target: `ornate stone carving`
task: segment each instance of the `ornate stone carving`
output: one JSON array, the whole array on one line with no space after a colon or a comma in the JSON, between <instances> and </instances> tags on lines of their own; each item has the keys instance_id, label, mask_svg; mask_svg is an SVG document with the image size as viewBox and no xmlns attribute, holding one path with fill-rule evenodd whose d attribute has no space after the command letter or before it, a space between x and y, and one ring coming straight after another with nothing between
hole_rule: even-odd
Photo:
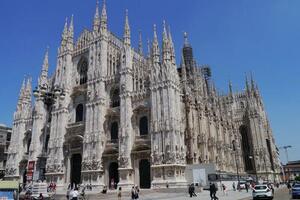
<instances>
[{"instance_id":1,"label":"ornate stone carving","mask_svg":"<svg viewBox=\"0 0 300 200\"><path fill-rule=\"evenodd\" d=\"M8 168L5 170L5 174L9 176L11 176L16 175L17 169L15 168Z\"/></svg>"}]
</instances>

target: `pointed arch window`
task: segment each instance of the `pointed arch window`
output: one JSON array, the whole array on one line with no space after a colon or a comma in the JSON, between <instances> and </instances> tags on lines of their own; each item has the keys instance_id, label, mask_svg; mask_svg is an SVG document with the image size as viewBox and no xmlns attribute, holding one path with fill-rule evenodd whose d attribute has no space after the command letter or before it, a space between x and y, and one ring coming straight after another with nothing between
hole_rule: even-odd
<instances>
[{"instance_id":1,"label":"pointed arch window","mask_svg":"<svg viewBox=\"0 0 300 200\"><path fill-rule=\"evenodd\" d=\"M111 125L111 140L117 140L118 138L118 122L113 122Z\"/></svg>"},{"instance_id":2,"label":"pointed arch window","mask_svg":"<svg viewBox=\"0 0 300 200\"><path fill-rule=\"evenodd\" d=\"M119 89L114 89L111 94L111 107L118 107L120 106L120 102Z\"/></svg>"},{"instance_id":3,"label":"pointed arch window","mask_svg":"<svg viewBox=\"0 0 300 200\"><path fill-rule=\"evenodd\" d=\"M78 70L80 81L79 79L79 84L82 85L86 83L87 81L88 64L87 60L83 58L82 58L79 63L78 66Z\"/></svg>"},{"instance_id":4,"label":"pointed arch window","mask_svg":"<svg viewBox=\"0 0 300 200\"><path fill-rule=\"evenodd\" d=\"M84 109L82 104L78 104L76 108L76 117L75 122L79 122L83 121L83 111Z\"/></svg>"},{"instance_id":5,"label":"pointed arch window","mask_svg":"<svg viewBox=\"0 0 300 200\"><path fill-rule=\"evenodd\" d=\"M148 135L148 118L146 116L142 116L144 117L141 117L139 123L139 127L140 135Z\"/></svg>"}]
</instances>

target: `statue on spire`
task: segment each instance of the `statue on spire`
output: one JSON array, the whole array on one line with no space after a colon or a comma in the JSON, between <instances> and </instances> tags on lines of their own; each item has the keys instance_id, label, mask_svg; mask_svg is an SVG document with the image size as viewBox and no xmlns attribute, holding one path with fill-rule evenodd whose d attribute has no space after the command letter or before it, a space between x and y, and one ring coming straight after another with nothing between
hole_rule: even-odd
<instances>
[{"instance_id":1,"label":"statue on spire","mask_svg":"<svg viewBox=\"0 0 300 200\"><path fill-rule=\"evenodd\" d=\"M123 40L124 38L124 43L126 46L130 46L131 43L130 38L130 30L128 16L128 11L126 8L125 16L125 20L124 33Z\"/></svg>"},{"instance_id":2,"label":"statue on spire","mask_svg":"<svg viewBox=\"0 0 300 200\"><path fill-rule=\"evenodd\" d=\"M142 38L141 30L139 30L139 40L138 47L138 51L140 55L143 55L143 51Z\"/></svg>"},{"instance_id":3,"label":"statue on spire","mask_svg":"<svg viewBox=\"0 0 300 200\"><path fill-rule=\"evenodd\" d=\"M93 26L93 30L96 32L99 30L100 24L99 7L99 0L97 0L96 3L96 9L94 17Z\"/></svg>"}]
</instances>

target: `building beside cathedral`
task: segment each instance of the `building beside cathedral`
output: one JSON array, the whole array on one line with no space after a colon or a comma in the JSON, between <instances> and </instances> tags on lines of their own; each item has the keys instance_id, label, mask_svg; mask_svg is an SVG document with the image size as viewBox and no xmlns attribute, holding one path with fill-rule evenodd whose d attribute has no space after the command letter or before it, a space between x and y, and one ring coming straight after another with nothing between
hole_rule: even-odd
<instances>
[{"instance_id":1,"label":"building beside cathedral","mask_svg":"<svg viewBox=\"0 0 300 200\"><path fill-rule=\"evenodd\" d=\"M0 179L4 178L6 165L7 159L7 155L8 149L10 142L12 130L9 126L8 128L5 124L0 124Z\"/></svg>"},{"instance_id":2,"label":"building beside cathedral","mask_svg":"<svg viewBox=\"0 0 300 200\"><path fill-rule=\"evenodd\" d=\"M277 157L275 142L259 90L253 78L245 81L246 90L234 93L230 84L228 95L220 95L211 79L211 71L207 65L198 65L193 56L193 49L185 33L180 65L176 65L174 46L170 31L163 22L162 45L159 45L155 24L152 43L148 42L148 53L143 53L142 39L140 34L138 49L131 46L131 34L127 11L126 13L123 38L119 38L109 31L106 8L104 3L100 14L97 6L91 30L83 30L76 42L74 40L73 18L65 23L58 53L56 70L52 76L48 76L48 52L46 53L36 88L33 92L34 102L32 98L31 79L24 80L20 92L17 107L14 114L11 143L9 147L6 168L6 179L19 179L23 182L42 179L56 182L58 187L66 187L70 182L88 184L100 189L105 185L112 187L116 185L128 188L135 184L143 188L168 187L183 187L187 186L186 171L187 166L210 164L214 165L218 173L236 175L237 171L245 177L249 174L272 180L278 177L280 167Z\"/></svg>"}]
</instances>

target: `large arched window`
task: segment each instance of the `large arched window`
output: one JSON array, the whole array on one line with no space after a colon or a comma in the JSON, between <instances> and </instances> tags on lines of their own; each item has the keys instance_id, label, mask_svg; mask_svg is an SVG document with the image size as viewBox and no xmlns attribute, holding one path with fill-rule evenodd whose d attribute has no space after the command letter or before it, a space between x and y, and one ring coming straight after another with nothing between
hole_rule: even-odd
<instances>
[{"instance_id":1,"label":"large arched window","mask_svg":"<svg viewBox=\"0 0 300 200\"><path fill-rule=\"evenodd\" d=\"M142 117L141 116L139 123L139 127L140 135L147 135L148 133L148 120L146 116Z\"/></svg>"},{"instance_id":2,"label":"large arched window","mask_svg":"<svg viewBox=\"0 0 300 200\"><path fill-rule=\"evenodd\" d=\"M111 140L117 140L118 138L118 123L117 122L113 122L111 125Z\"/></svg>"},{"instance_id":3,"label":"large arched window","mask_svg":"<svg viewBox=\"0 0 300 200\"><path fill-rule=\"evenodd\" d=\"M119 91L118 89L114 89L111 94L111 107L119 107L120 105L120 100Z\"/></svg>"},{"instance_id":4,"label":"large arched window","mask_svg":"<svg viewBox=\"0 0 300 200\"><path fill-rule=\"evenodd\" d=\"M76 108L76 117L75 122L78 122L83 121L83 105L82 104L78 104Z\"/></svg>"},{"instance_id":5,"label":"large arched window","mask_svg":"<svg viewBox=\"0 0 300 200\"><path fill-rule=\"evenodd\" d=\"M87 81L88 64L89 63L85 60L87 59L81 59L78 65L78 71L80 79L79 82L80 85L85 84Z\"/></svg>"}]
</instances>

